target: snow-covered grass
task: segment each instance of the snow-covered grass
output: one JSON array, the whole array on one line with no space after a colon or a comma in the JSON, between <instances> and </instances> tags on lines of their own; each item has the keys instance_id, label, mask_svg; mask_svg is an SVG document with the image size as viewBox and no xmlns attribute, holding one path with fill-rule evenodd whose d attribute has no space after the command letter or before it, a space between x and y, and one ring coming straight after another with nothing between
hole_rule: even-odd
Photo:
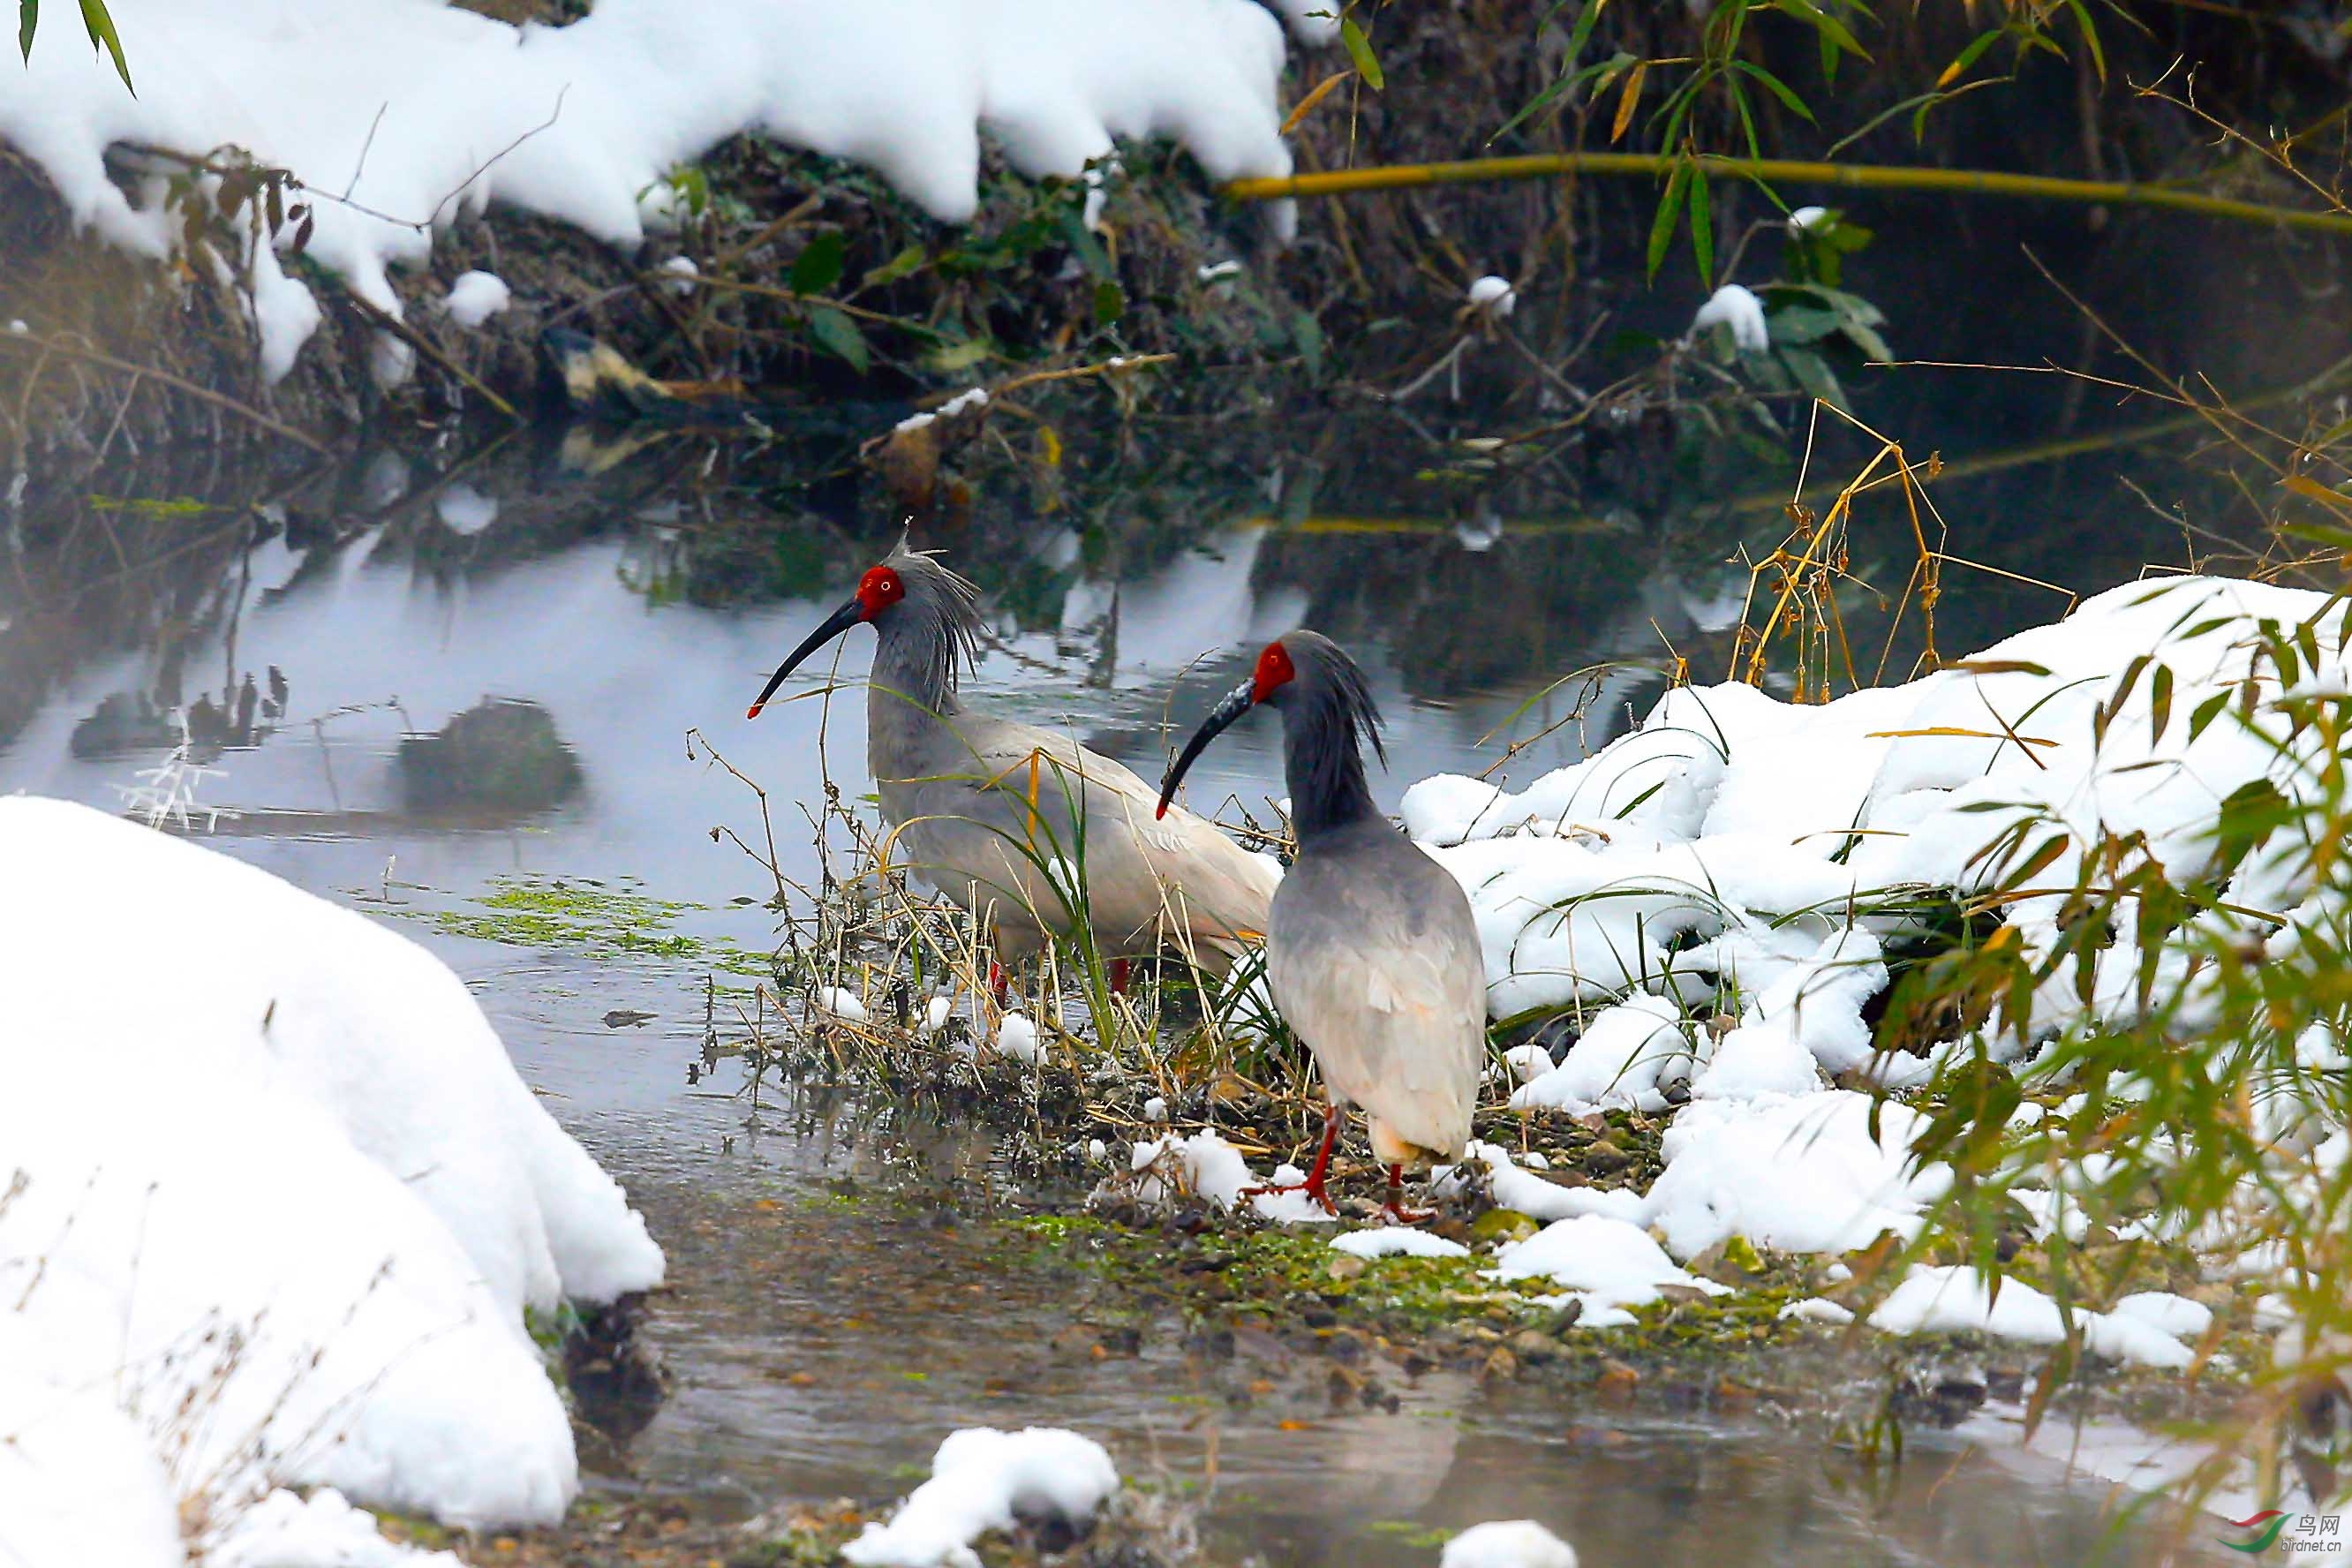
<instances>
[{"instance_id":1,"label":"snow-covered grass","mask_svg":"<svg viewBox=\"0 0 2352 1568\"><path fill-rule=\"evenodd\" d=\"M1078 177L1123 138L1174 137L1213 180L1288 173L1276 93L1286 54L1282 26L1254 0L867 0L855 6L776 5L755 0L605 0L573 26L517 27L431 0L116 0L110 8L141 85L138 98L56 28L44 34L0 100L0 135L55 184L74 220L138 255L169 256L183 225L166 200L166 167L121 187L103 163L110 147L130 142L199 158L230 144L303 182L311 226L306 252L381 310L401 312L387 269L418 265L458 213L497 203L564 221L620 247L668 222L667 172L743 131L867 164L939 219L961 223L974 215L983 134L1025 175ZM302 226L290 221L245 256L266 374L283 377L321 319L320 303L282 261ZM449 300L452 313L493 309L487 282ZM404 351L380 356L384 374L404 368ZM1319 37L1325 23L1299 19L1301 37ZM1271 216L1286 233L1292 216L1284 203Z\"/></svg>"},{"instance_id":2,"label":"snow-covered grass","mask_svg":"<svg viewBox=\"0 0 2352 1568\"><path fill-rule=\"evenodd\" d=\"M363 1537L367 1521L319 1493L299 1506L280 1489L298 1485L468 1526L544 1521L561 1516L578 1486L569 1419L525 1321L657 1285L663 1259L618 1188L540 1107L459 979L407 939L225 856L78 805L19 796L0 800L1 949L8 957L10 1026L0 1044L0 1543L34 1563L278 1563L271 1531Z\"/></svg>"}]
</instances>

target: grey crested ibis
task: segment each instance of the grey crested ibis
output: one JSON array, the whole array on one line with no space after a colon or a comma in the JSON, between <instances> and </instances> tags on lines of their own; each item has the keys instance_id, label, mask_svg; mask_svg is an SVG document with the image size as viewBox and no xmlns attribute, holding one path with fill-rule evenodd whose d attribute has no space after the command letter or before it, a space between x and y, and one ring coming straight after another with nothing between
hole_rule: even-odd
<instances>
[{"instance_id":1,"label":"grey crested ibis","mask_svg":"<svg viewBox=\"0 0 2352 1568\"><path fill-rule=\"evenodd\" d=\"M1123 984L1127 958L1173 944L1219 973L1264 932L1280 870L1272 859L1247 851L1207 820L1187 812L1155 815L1156 793L1129 769L1049 730L971 710L958 696L959 670L977 662L981 625L975 584L904 543L863 574L856 592L786 658L748 711L755 719L786 678L821 647L861 623L878 634L868 685L867 755L895 858L933 888L989 922L999 963L991 977L1002 1001L1003 970L1087 920L1100 953L1114 955L1114 984Z\"/></svg>"},{"instance_id":2,"label":"grey crested ibis","mask_svg":"<svg viewBox=\"0 0 2352 1568\"><path fill-rule=\"evenodd\" d=\"M1185 773L1212 740L1256 706L1273 706L1283 717L1286 773L1298 854L1274 898L1266 938L1267 980L1276 1006L1313 1054L1332 1102L1320 1147L1301 1189L1328 1210L1334 1208L1324 1180L1349 1106L1363 1108L1373 1153L1389 1169L1387 1211L1401 1220L1402 1167L1462 1156L1486 1057L1486 987L1480 942L1466 897L1455 879L1379 812L1369 788L1360 745L1368 740L1385 763L1378 714L1359 666L1328 637L1301 629L1265 646L1249 679L1223 699L1189 741L1166 774L1160 798L1164 811Z\"/></svg>"}]
</instances>

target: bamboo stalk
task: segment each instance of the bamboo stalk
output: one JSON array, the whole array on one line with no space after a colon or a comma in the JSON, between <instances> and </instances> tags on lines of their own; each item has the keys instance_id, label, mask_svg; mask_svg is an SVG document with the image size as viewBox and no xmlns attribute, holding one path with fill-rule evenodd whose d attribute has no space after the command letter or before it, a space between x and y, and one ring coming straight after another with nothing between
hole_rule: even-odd
<instances>
[{"instance_id":1,"label":"bamboo stalk","mask_svg":"<svg viewBox=\"0 0 2352 1568\"><path fill-rule=\"evenodd\" d=\"M2161 207L2244 222L2273 223L2335 233L2352 233L2352 214L2284 207L2200 194L2171 186L1973 170L1735 158L1708 154L1691 159L1706 176L1858 188L1954 192L2019 198ZM1387 165L1229 182L1220 192L1230 200L1246 202L1459 184L1546 178L1569 174L1664 175L1684 160L1668 154L1579 152L1425 163Z\"/></svg>"}]
</instances>

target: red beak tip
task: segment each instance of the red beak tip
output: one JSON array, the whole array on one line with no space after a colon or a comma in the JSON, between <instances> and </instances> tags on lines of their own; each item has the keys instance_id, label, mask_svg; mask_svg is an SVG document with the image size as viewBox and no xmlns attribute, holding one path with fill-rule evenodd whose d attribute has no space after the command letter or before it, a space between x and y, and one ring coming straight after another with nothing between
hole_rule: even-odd
<instances>
[{"instance_id":1,"label":"red beak tip","mask_svg":"<svg viewBox=\"0 0 2352 1568\"><path fill-rule=\"evenodd\" d=\"M755 703L750 707L747 712L747 720L757 720L763 709L763 704Z\"/></svg>"},{"instance_id":2,"label":"red beak tip","mask_svg":"<svg viewBox=\"0 0 2352 1568\"><path fill-rule=\"evenodd\" d=\"M1155 820L1164 819L1170 803L1164 799L1158 804L1155 812Z\"/></svg>"}]
</instances>

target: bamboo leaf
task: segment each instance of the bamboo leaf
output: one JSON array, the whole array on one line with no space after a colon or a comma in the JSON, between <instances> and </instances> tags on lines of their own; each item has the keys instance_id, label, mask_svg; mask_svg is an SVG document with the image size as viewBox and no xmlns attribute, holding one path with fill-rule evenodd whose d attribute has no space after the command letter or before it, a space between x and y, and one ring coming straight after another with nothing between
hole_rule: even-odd
<instances>
[{"instance_id":1,"label":"bamboo leaf","mask_svg":"<svg viewBox=\"0 0 2352 1568\"><path fill-rule=\"evenodd\" d=\"M102 46L108 52L126 89L136 94L118 32L103 0L80 0L80 8L86 29L94 47Z\"/></svg>"},{"instance_id":2,"label":"bamboo leaf","mask_svg":"<svg viewBox=\"0 0 2352 1568\"><path fill-rule=\"evenodd\" d=\"M1702 288L1711 287L1714 261L1711 220L1711 186L1705 175L1695 171L1689 183L1689 200L1693 248Z\"/></svg>"},{"instance_id":3,"label":"bamboo leaf","mask_svg":"<svg viewBox=\"0 0 2352 1568\"><path fill-rule=\"evenodd\" d=\"M2168 666L2158 664L2151 679L2151 745L2161 739L2168 727L2173 692L2173 674Z\"/></svg>"},{"instance_id":4,"label":"bamboo leaf","mask_svg":"<svg viewBox=\"0 0 2352 1568\"><path fill-rule=\"evenodd\" d=\"M1650 64L1645 60L1635 65L1626 75L1610 136L1612 143L1621 141L1629 128L1638 106Z\"/></svg>"},{"instance_id":5,"label":"bamboo leaf","mask_svg":"<svg viewBox=\"0 0 2352 1568\"><path fill-rule=\"evenodd\" d=\"M850 364L862 374L869 369L870 354L861 331L852 319L840 310L830 306L818 306L810 310L809 322L812 334L818 344Z\"/></svg>"},{"instance_id":6,"label":"bamboo leaf","mask_svg":"<svg viewBox=\"0 0 2352 1568\"><path fill-rule=\"evenodd\" d=\"M2189 729L2189 742L2193 745L2196 741L2225 707L2230 697L2227 690L2215 693L2198 704L2191 713Z\"/></svg>"},{"instance_id":7,"label":"bamboo leaf","mask_svg":"<svg viewBox=\"0 0 2352 1568\"><path fill-rule=\"evenodd\" d=\"M26 60L29 61L29 53L37 31L39 0L21 0L19 36L20 50Z\"/></svg>"},{"instance_id":8,"label":"bamboo leaf","mask_svg":"<svg viewBox=\"0 0 2352 1568\"><path fill-rule=\"evenodd\" d=\"M1358 72L1376 92L1384 89L1384 76L1365 34L1352 16L1343 16L1340 24L1342 42Z\"/></svg>"},{"instance_id":9,"label":"bamboo leaf","mask_svg":"<svg viewBox=\"0 0 2352 1568\"><path fill-rule=\"evenodd\" d=\"M1776 76L1760 67L1743 59L1731 62L1735 69L1759 81L1789 110L1811 123L1815 121L1815 117L1801 98Z\"/></svg>"},{"instance_id":10,"label":"bamboo leaf","mask_svg":"<svg viewBox=\"0 0 2352 1568\"><path fill-rule=\"evenodd\" d=\"M1979 35L1947 66L1935 83L1935 88L1939 90L1945 88L1972 67L2001 35L2000 29L1990 29Z\"/></svg>"},{"instance_id":11,"label":"bamboo leaf","mask_svg":"<svg viewBox=\"0 0 2352 1568\"><path fill-rule=\"evenodd\" d=\"M842 273L845 250L845 238L838 230L818 234L800 253L789 272L788 286L795 294L823 293L837 282Z\"/></svg>"},{"instance_id":12,"label":"bamboo leaf","mask_svg":"<svg viewBox=\"0 0 2352 1568\"><path fill-rule=\"evenodd\" d=\"M1654 279L1680 222L1685 183L1691 177L1691 166L1685 162L1677 163L1669 178L1654 216L1646 250L1647 275Z\"/></svg>"},{"instance_id":13,"label":"bamboo leaf","mask_svg":"<svg viewBox=\"0 0 2352 1568\"><path fill-rule=\"evenodd\" d=\"M1310 112L1352 74L1348 71L1338 71L1327 77L1307 92L1292 110L1281 125L1279 134L1287 137Z\"/></svg>"},{"instance_id":14,"label":"bamboo leaf","mask_svg":"<svg viewBox=\"0 0 2352 1568\"><path fill-rule=\"evenodd\" d=\"M2103 48L2095 25L2087 9L2081 0L2066 0L2067 8L2074 16L2093 60L2097 77L2104 85L2107 73Z\"/></svg>"}]
</instances>

